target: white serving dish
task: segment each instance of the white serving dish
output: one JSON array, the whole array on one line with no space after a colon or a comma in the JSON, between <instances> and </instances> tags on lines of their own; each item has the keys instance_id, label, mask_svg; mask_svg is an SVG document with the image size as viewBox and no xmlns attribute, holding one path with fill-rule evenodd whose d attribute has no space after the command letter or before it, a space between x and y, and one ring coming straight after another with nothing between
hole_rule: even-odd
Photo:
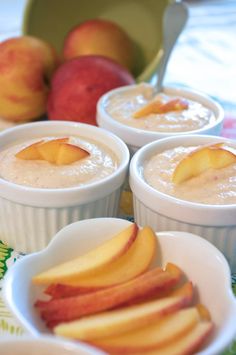
<instances>
[{"instance_id":1,"label":"white serving dish","mask_svg":"<svg viewBox=\"0 0 236 355\"><path fill-rule=\"evenodd\" d=\"M215 326L215 330L209 344L198 354L205 355L217 355L230 344L236 333L235 325L236 313L236 302L231 287L230 269L223 255L211 244L204 239L195 235L183 232L159 232L158 237L161 259L155 261L159 264L165 265L169 261L175 263L184 270L186 275L197 287L201 302L209 308ZM7 272L3 286L4 299L13 313L28 331L35 336L49 332L46 328L33 306L36 299L43 297L42 288L32 284L31 280L34 275L56 264L77 256L78 252L82 254L93 248L128 226L131 222L122 219L108 218L100 218L76 222L62 229L43 251L26 256L19 260Z\"/></svg>"},{"instance_id":2,"label":"white serving dish","mask_svg":"<svg viewBox=\"0 0 236 355\"><path fill-rule=\"evenodd\" d=\"M29 187L15 184L0 178L0 232L1 240L18 251L28 253L43 249L55 234L59 230L66 225L76 221L88 218L103 217L114 217L118 215L120 194L128 171L129 156L129 152L126 146L119 138L104 130L94 126L79 123L59 121L44 121L25 124L6 130L0 134L0 150L9 145L26 140L48 136L57 136L76 135L91 139L108 147L117 156L120 163L116 171L105 178L95 182L82 186L68 188L46 189Z\"/></svg>"},{"instance_id":3,"label":"white serving dish","mask_svg":"<svg viewBox=\"0 0 236 355\"><path fill-rule=\"evenodd\" d=\"M196 203L179 199L158 191L150 186L143 178L142 169L144 162L150 159L153 155L178 146L191 146L225 141L236 146L235 142L220 137L197 135L182 136L168 138L151 143L140 149L133 157L130 166L130 185L133 193L134 213L135 219L139 225L143 226L147 224L159 231L170 230L176 230L194 233L203 237L215 245L224 254L228 261L233 272L236 272L236 204L228 205L215 205Z\"/></svg>"},{"instance_id":4,"label":"white serving dish","mask_svg":"<svg viewBox=\"0 0 236 355\"><path fill-rule=\"evenodd\" d=\"M3 355L100 355L104 354L104 353L86 344L79 342L73 343L73 342L51 336L47 336L33 337L26 336L22 337L19 337L4 339L0 341L0 353Z\"/></svg>"},{"instance_id":5,"label":"white serving dish","mask_svg":"<svg viewBox=\"0 0 236 355\"><path fill-rule=\"evenodd\" d=\"M111 96L131 90L137 86L135 85L129 85L109 91L100 98L97 105L97 116L96 118L99 126L115 134L123 140L128 146L131 154L133 154L141 147L153 141L178 135L183 136L190 134L198 134L219 135L222 129L224 116L223 108L214 100L207 96L194 90L171 87L164 87L162 91L168 95L178 96L196 101L200 103L209 109L212 110L215 115L216 119L213 123L205 126L197 130L181 132L157 132L144 130L126 125L112 118L107 112L105 108L106 103Z\"/></svg>"}]
</instances>

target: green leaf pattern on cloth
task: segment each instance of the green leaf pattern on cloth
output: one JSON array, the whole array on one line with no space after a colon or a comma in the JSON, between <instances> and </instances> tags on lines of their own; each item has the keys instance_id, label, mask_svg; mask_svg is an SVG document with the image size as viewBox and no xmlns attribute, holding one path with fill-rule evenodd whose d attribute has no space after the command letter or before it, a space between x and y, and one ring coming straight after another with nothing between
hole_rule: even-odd
<instances>
[{"instance_id":1,"label":"green leaf pattern on cloth","mask_svg":"<svg viewBox=\"0 0 236 355\"><path fill-rule=\"evenodd\" d=\"M13 249L9 248L0 241L0 338L5 335L9 336L20 336L26 333L22 328L17 322L17 321L13 316L7 309L1 297L2 281L3 277L7 270L15 261L23 256L23 255L16 252ZM230 348L225 351L222 355L236 355L236 340ZM236 274L232 276L232 287L236 297Z\"/></svg>"},{"instance_id":2,"label":"green leaf pattern on cloth","mask_svg":"<svg viewBox=\"0 0 236 355\"><path fill-rule=\"evenodd\" d=\"M7 269L7 261L10 257L13 250L14 249L9 248L4 244L0 241L0 279L2 279Z\"/></svg>"},{"instance_id":3,"label":"green leaf pattern on cloth","mask_svg":"<svg viewBox=\"0 0 236 355\"><path fill-rule=\"evenodd\" d=\"M8 335L19 336L25 333L25 332L15 319L11 313L6 307L2 298L1 299L2 282L4 275L9 267L19 258L21 257L21 254L14 252L13 249L9 248L4 244L0 241L0 337L3 336Z\"/></svg>"}]
</instances>

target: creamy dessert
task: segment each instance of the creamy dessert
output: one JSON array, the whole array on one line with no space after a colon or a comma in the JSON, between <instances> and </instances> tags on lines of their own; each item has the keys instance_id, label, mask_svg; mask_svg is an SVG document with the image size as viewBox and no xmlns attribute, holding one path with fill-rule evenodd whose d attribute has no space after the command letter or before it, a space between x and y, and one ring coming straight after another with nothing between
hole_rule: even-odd
<instances>
[{"instance_id":1,"label":"creamy dessert","mask_svg":"<svg viewBox=\"0 0 236 355\"><path fill-rule=\"evenodd\" d=\"M113 173L117 168L119 164L117 156L104 145L92 140L86 138L70 136L71 137L44 137L17 144L9 147L0 152L0 177L13 183L37 188L62 188L85 185L102 179ZM57 161L53 160L56 153L58 155ZM62 145L63 150L58 153ZM43 154L38 156L39 152ZM34 150L36 146L38 150ZM50 144L44 144L50 142Z\"/></svg>"},{"instance_id":2,"label":"creamy dessert","mask_svg":"<svg viewBox=\"0 0 236 355\"><path fill-rule=\"evenodd\" d=\"M220 143L210 146L204 146L198 147L194 146L186 147L182 146L167 150L159 154L153 156L150 160L145 163L143 170L144 178L148 184L158 191L177 198L194 202L206 204L221 205L236 204L236 161L235 148L224 146Z\"/></svg>"},{"instance_id":3,"label":"creamy dessert","mask_svg":"<svg viewBox=\"0 0 236 355\"><path fill-rule=\"evenodd\" d=\"M211 110L200 103L192 100L180 97L172 96L162 93L154 96L154 92L153 87L147 84L141 84L124 91L117 92L109 97L105 102L105 110L112 118L123 124L136 128L144 130L162 132L181 132L197 130L215 122L216 118L214 114ZM171 105L177 100L182 104L179 106ZM157 110L155 103L159 105ZM162 104L161 110L159 103Z\"/></svg>"}]
</instances>

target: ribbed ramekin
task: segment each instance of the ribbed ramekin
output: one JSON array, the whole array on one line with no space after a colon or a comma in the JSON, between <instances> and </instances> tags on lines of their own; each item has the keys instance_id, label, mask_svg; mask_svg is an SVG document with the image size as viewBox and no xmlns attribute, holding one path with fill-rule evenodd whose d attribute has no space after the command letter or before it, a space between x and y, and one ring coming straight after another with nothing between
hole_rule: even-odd
<instances>
[{"instance_id":1,"label":"ribbed ramekin","mask_svg":"<svg viewBox=\"0 0 236 355\"><path fill-rule=\"evenodd\" d=\"M81 136L85 139L91 139L106 146L117 156L119 163L117 170L105 178L95 182L82 186L67 188L46 189L29 187L15 184L0 178L0 240L17 250L26 253L37 251L45 247L56 233L63 227L71 223L79 220L97 217L114 217L118 214L120 194L127 174L129 159L129 152L127 147L118 137L104 130L94 126L72 122L54 121L45 121L21 125L4 131L0 135L0 149L15 143L15 142L48 136L64 136L68 135L77 136Z\"/></svg>"},{"instance_id":2,"label":"ribbed ramekin","mask_svg":"<svg viewBox=\"0 0 236 355\"><path fill-rule=\"evenodd\" d=\"M197 135L182 136L168 138L151 143L143 147L133 156L130 166L130 186L133 193L134 213L135 220L140 226L149 225L157 231L179 231L190 232L201 236L209 241L213 244L224 254L228 261L232 270L236 273L236 204L226 205L215 205L196 203L184 200L178 199L158 191L149 185L145 180L142 173L144 164L147 161L154 155L166 150L179 146L191 146L225 141L236 147L236 142L220 137Z\"/></svg>"},{"instance_id":3,"label":"ribbed ramekin","mask_svg":"<svg viewBox=\"0 0 236 355\"><path fill-rule=\"evenodd\" d=\"M111 97L118 94L127 92L136 88L136 84L118 88L110 91L102 96L98 102L97 107L97 121L99 126L115 134L125 142L129 148L131 154L133 154L141 147L153 141L169 137L178 136L185 136L190 134L219 135L222 129L224 116L223 108L217 102L206 95L193 90L181 89L183 88L165 87L162 91L168 95L178 96L198 102L212 111L216 118L214 122L199 129L193 131L175 132L163 132L151 131L140 129L123 124L112 117L106 110L106 104Z\"/></svg>"}]
</instances>

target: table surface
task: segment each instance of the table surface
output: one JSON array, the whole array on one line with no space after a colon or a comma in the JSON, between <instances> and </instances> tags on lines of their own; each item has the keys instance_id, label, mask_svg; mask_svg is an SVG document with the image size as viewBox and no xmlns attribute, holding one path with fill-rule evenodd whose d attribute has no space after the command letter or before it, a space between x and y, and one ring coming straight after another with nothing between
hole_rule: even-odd
<instances>
[{"instance_id":1,"label":"table surface","mask_svg":"<svg viewBox=\"0 0 236 355\"><path fill-rule=\"evenodd\" d=\"M188 0L189 10L190 17L186 27L179 38L171 56L165 79L165 84L169 85L171 84L189 87L206 93L214 98L221 103L226 112L226 116L223 135L232 138L236 138L236 49L236 0L202 0L194 1ZM22 335L24 331L12 315L6 308L1 297L1 289L3 276L6 271L21 255L15 251L8 248L0 242L0 337ZM15 36L20 35L23 12L26 0L0 0L0 40ZM225 353L230 354L236 354L236 343ZM236 295L236 278L232 276L233 288Z\"/></svg>"}]
</instances>

